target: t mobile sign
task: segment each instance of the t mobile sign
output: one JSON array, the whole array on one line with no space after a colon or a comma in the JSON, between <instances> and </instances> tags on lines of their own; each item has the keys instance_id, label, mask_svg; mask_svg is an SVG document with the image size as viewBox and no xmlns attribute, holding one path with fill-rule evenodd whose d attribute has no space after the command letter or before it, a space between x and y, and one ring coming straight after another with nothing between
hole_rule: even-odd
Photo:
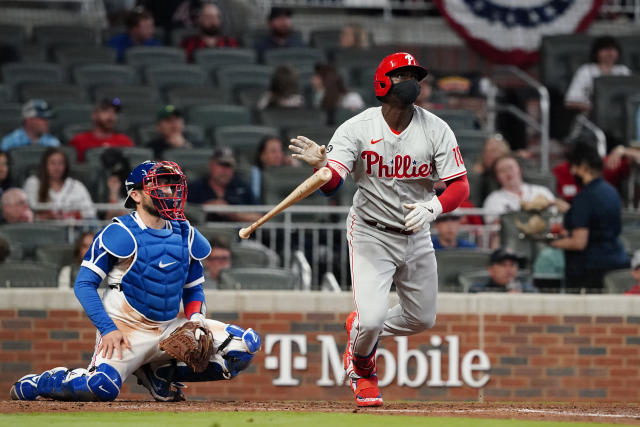
<instances>
[{"instance_id":1,"label":"t mobile sign","mask_svg":"<svg viewBox=\"0 0 640 427\"><path fill-rule=\"evenodd\" d=\"M380 386L383 387L391 384L395 380L399 386L418 387L425 385L432 387L459 387L464 384L474 388L481 388L490 380L487 371L491 368L488 356L482 350L474 349L460 356L459 337L454 335L444 336L448 349L448 366L442 366L442 337L434 335L429 338L432 348L425 352L415 349L408 349L408 337L393 337L397 344L397 354L382 348L377 349L377 360L383 359L385 364L384 372L378 372ZM295 377L295 371L303 371L307 369L307 336L300 334L271 334L265 336L265 369L279 371L277 376L271 383L276 386L298 386L301 380ZM317 386L327 387L344 384L345 378L342 355L339 351L333 335L317 335L321 348L321 376L316 382ZM413 376L409 376L408 367L413 358L415 369ZM276 344L279 344L279 354L272 354ZM443 379L443 367L447 378Z\"/></svg>"}]
</instances>

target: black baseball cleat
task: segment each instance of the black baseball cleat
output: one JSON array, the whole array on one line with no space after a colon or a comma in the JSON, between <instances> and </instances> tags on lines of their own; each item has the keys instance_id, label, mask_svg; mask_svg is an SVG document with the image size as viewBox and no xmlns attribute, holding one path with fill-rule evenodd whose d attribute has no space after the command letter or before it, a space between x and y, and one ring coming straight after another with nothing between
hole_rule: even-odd
<instances>
[{"instance_id":1,"label":"black baseball cleat","mask_svg":"<svg viewBox=\"0 0 640 427\"><path fill-rule=\"evenodd\" d=\"M186 399L181 389L186 387L184 384L175 382L170 382L155 375L149 364L145 364L133 373L138 379L137 383L148 389L150 393L156 401L171 402L185 401Z\"/></svg>"}]
</instances>

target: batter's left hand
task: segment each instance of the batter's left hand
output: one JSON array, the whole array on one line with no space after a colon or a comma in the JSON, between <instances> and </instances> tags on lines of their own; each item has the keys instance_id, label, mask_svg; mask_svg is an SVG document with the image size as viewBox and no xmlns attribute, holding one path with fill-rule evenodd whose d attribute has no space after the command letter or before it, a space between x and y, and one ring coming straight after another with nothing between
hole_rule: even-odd
<instances>
[{"instance_id":1,"label":"batter's left hand","mask_svg":"<svg viewBox=\"0 0 640 427\"><path fill-rule=\"evenodd\" d=\"M418 231L423 228L425 224L433 222L440 213L442 213L442 206L437 197L435 195L430 201L413 203L407 203L403 204L403 207L411 210L405 217L405 228L409 231Z\"/></svg>"}]
</instances>

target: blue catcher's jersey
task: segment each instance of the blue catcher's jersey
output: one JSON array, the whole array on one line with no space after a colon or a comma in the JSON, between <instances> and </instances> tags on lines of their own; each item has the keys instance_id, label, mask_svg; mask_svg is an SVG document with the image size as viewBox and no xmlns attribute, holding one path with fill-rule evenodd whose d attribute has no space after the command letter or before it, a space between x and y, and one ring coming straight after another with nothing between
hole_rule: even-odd
<instances>
[{"instance_id":1,"label":"blue catcher's jersey","mask_svg":"<svg viewBox=\"0 0 640 427\"><path fill-rule=\"evenodd\" d=\"M192 287L204 282L202 266L199 261L208 255L210 248L205 238L186 221L166 221L166 228L158 230L148 228L138 218L136 213L116 218L96 236L91 248L85 256L82 266L91 269L102 278L107 277L108 286L120 284L127 301L133 308L150 320L163 321L174 319L179 312L184 288Z\"/></svg>"}]
</instances>

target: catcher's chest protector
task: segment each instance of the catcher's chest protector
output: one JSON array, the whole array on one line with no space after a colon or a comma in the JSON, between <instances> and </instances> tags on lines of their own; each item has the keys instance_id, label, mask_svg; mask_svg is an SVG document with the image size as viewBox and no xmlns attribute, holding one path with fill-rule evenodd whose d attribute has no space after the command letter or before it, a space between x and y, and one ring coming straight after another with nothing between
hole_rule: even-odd
<instances>
[{"instance_id":1,"label":"catcher's chest protector","mask_svg":"<svg viewBox=\"0 0 640 427\"><path fill-rule=\"evenodd\" d=\"M123 225L131 231L137 243L137 251L133 254L134 260L129 270L122 278L122 288L127 300L132 307L149 319L157 321L163 321L170 320L176 317L180 309L183 287L187 279L190 260L188 245L189 225L188 221L170 221L172 228L168 229L156 230L148 228L142 230L131 216L127 215L118 218Z\"/></svg>"}]
</instances>

